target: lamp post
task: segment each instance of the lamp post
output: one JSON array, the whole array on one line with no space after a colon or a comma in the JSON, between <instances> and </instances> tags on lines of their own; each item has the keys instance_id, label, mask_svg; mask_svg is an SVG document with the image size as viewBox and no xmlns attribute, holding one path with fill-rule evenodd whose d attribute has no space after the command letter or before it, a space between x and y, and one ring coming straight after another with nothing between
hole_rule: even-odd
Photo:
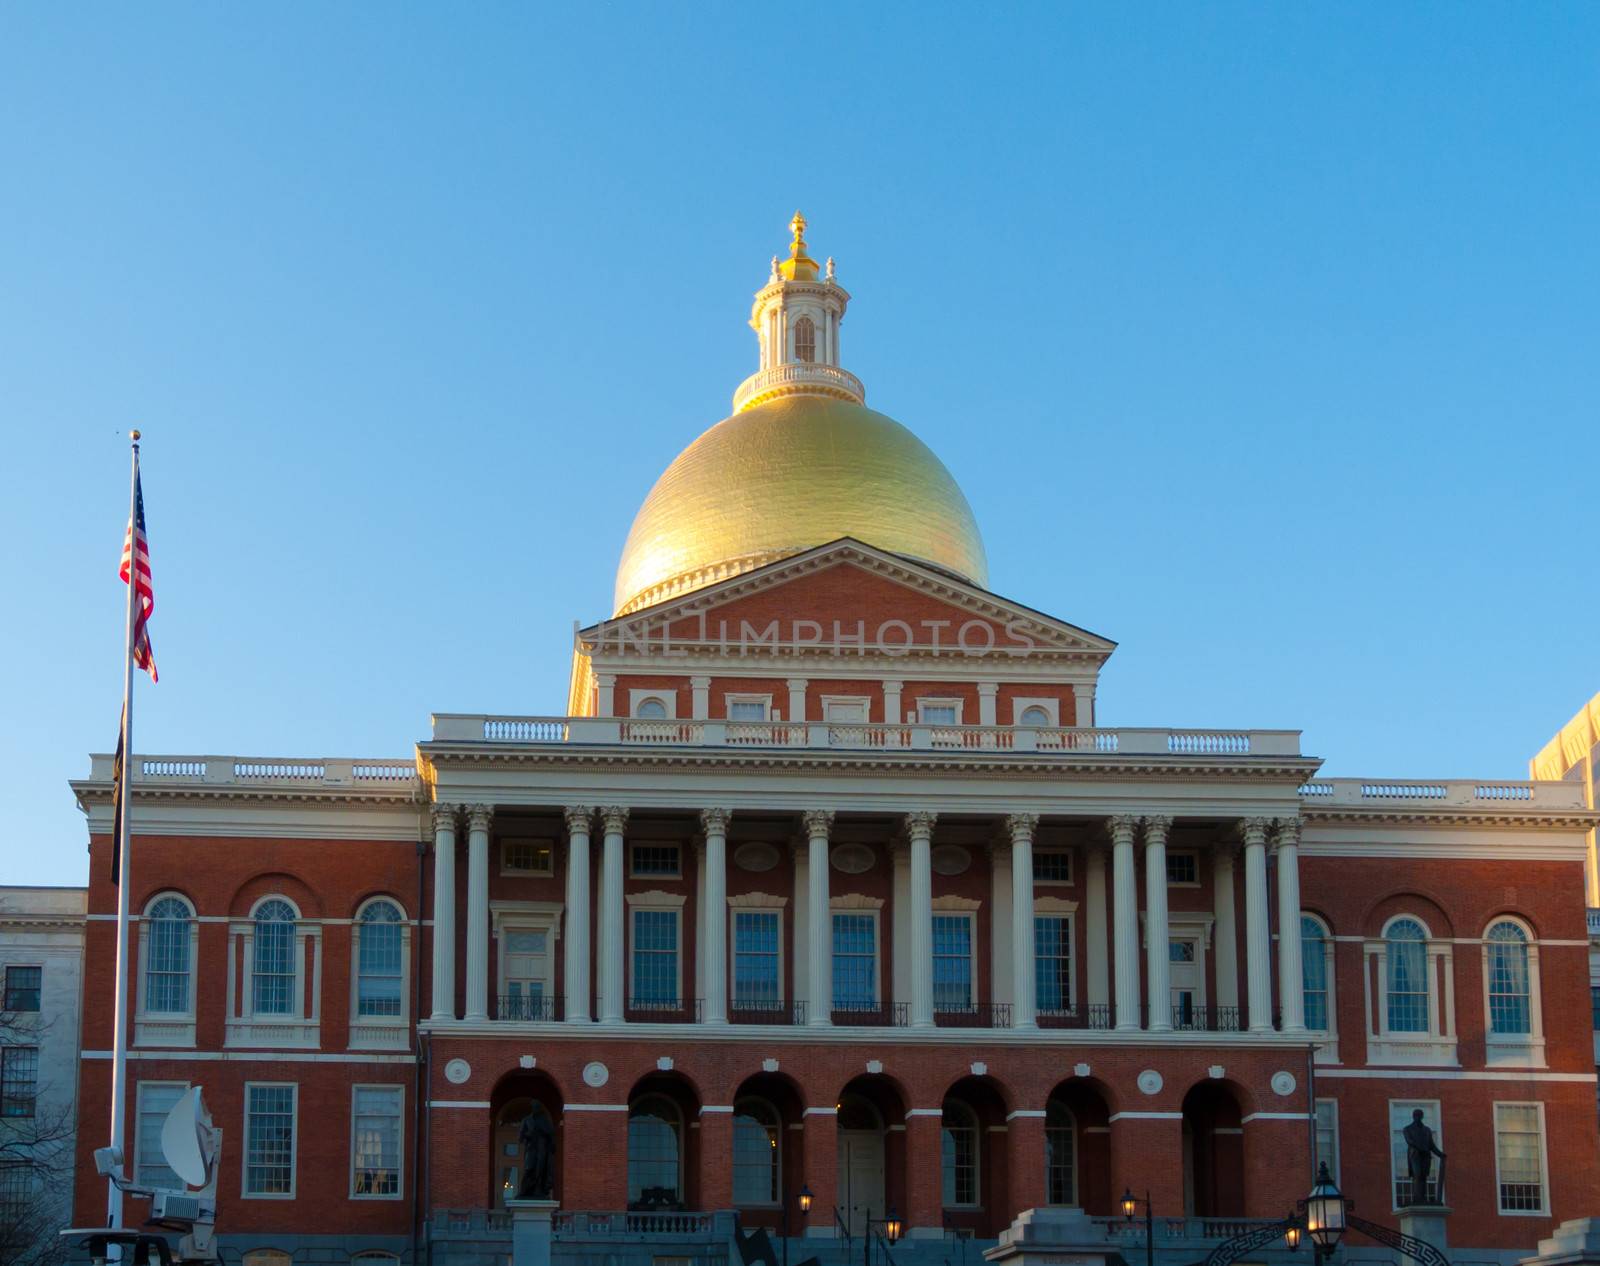
<instances>
[{"instance_id":1,"label":"lamp post","mask_svg":"<svg viewBox=\"0 0 1600 1266\"><path fill-rule=\"evenodd\" d=\"M863 1266L871 1266L871 1247L873 1227L882 1225L885 1229L885 1237L889 1245L897 1243L904 1227L892 1205L885 1219L875 1219L870 1216L870 1208L865 1222Z\"/></svg>"},{"instance_id":2,"label":"lamp post","mask_svg":"<svg viewBox=\"0 0 1600 1266\"><path fill-rule=\"evenodd\" d=\"M1341 1193L1331 1178L1325 1161L1319 1167L1317 1180L1307 1197L1299 1203L1305 1214L1306 1232L1312 1240L1319 1261L1328 1257L1335 1251L1347 1228L1349 1202Z\"/></svg>"},{"instance_id":3,"label":"lamp post","mask_svg":"<svg viewBox=\"0 0 1600 1266\"><path fill-rule=\"evenodd\" d=\"M1146 1248L1146 1266L1153 1266L1153 1210L1148 1188L1143 1203L1145 1212ZM1121 1208L1127 1222L1131 1224L1139 1202L1132 1193L1130 1189L1126 1188L1121 1201Z\"/></svg>"},{"instance_id":4,"label":"lamp post","mask_svg":"<svg viewBox=\"0 0 1600 1266\"><path fill-rule=\"evenodd\" d=\"M783 1251L783 1266L788 1266L789 1216L789 1207L786 1199L781 1207ZM814 1197L807 1183L803 1185L796 1199L802 1219L808 1218Z\"/></svg>"}]
</instances>

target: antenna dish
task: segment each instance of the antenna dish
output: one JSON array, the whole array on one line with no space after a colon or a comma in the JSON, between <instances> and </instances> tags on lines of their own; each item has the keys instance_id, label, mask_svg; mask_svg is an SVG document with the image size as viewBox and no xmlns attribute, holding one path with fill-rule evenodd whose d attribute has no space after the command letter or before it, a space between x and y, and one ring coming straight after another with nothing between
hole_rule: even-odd
<instances>
[{"instance_id":1,"label":"antenna dish","mask_svg":"<svg viewBox=\"0 0 1600 1266\"><path fill-rule=\"evenodd\" d=\"M201 1087L193 1086L185 1093L167 1116L161 1131L161 1148L165 1161L184 1183L191 1187L203 1187L208 1184L215 1158L214 1132L210 1116L201 1098Z\"/></svg>"}]
</instances>

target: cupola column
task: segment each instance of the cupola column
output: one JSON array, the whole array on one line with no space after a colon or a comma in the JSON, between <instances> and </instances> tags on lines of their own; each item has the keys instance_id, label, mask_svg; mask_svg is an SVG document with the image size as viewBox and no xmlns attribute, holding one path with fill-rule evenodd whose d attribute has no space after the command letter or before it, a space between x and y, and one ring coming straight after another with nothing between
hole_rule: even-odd
<instances>
[{"instance_id":1,"label":"cupola column","mask_svg":"<svg viewBox=\"0 0 1600 1266\"><path fill-rule=\"evenodd\" d=\"M1019 1029L1037 1028L1034 907L1033 841L1039 818L1034 814L1013 814L1005 821L1011 838L1012 920L1012 964L1013 1027Z\"/></svg>"},{"instance_id":2,"label":"cupola column","mask_svg":"<svg viewBox=\"0 0 1600 1266\"><path fill-rule=\"evenodd\" d=\"M908 814L905 821L910 853L910 910L911 994L910 1023L913 1028L933 1028L931 841L936 815L927 811Z\"/></svg>"},{"instance_id":3,"label":"cupola column","mask_svg":"<svg viewBox=\"0 0 1600 1266\"><path fill-rule=\"evenodd\" d=\"M628 809L610 805L601 810L604 827L599 923L600 1019L601 1023L621 1023L624 1018L624 957L623 848Z\"/></svg>"},{"instance_id":4,"label":"cupola column","mask_svg":"<svg viewBox=\"0 0 1600 1266\"><path fill-rule=\"evenodd\" d=\"M488 898L488 861L492 807L478 803L469 809L469 856L465 1020L484 1021L488 1019L487 998L489 935Z\"/></svg>"},{"instance_id":5,"label":"cupola column","mask_svg":"<svg viewBox=\"0 0 1600 1266\"><path fill-rule=\"evenodd\" d=\"M1282 1031L1300 1033L1305 1031L1298 861L1299 818L1280 819L1277 825L1276 850L1278 888L1278 946L1279 986Z\"/></svg>"},{"instance_id":6,"label":"cupola column","mask_svg":"<svg viewBox=\"0 0 1600 1266\"><path fill-rule=\"evenodd\" d=\"M432 962L432 1020L455 1020L455 905L456 805L437 803L431 808L434 839L434 858ZM246 972L245 979L247 989L251 976Z\"/></svg>"},{"instance_id":7,"label":"cupola column","mask_svg":"<svg viewBox=\"0 0 1600 1266\"><path fill-rule=\"evenodd\" d=\"M732 811L725 808L709 808L702 811L701 820L705 838L703 923L704 929L703 953L705 992L704 1023L721 1024L727 1021L727 966L726 837Z\"/></svg>"},{"instance_id":8,"label":"cupola column","mask_svg":"<svg viewBox=\"0 0 1600 1266\"><path fill-rule=\"evenodd\" d=\"M1166 1031L1172 1028L1167 886L1166 840L1173 819L1163 816L1145 817L1146 925L1146 975L1149 999L1148 1028L1153 1031Z\"/></svg>"},{"instance_id":9,"label":"cupola column","mask_svg":"<svg viewBox=\"0 0 1600 1266\"><path fill-rule=\"evenodd\" d=\"M832 923L829 884L829 837L834 813L824 810L810 810L803 815L808 842L807 881L809 1004L808 1025L820 1027L831 1025L832 995Z\"/></svg>"},{"instance_id":10,"label":"cupola column","mask_svg":"<svg viewBox=\"0 0 1600 1266\"><path fill-rule=\"evenodd\" d=\"M1115 1027L1119 1030L1138 1030L1141 1026L1140 1003L1140 969L1138 955L1138 929L1134 842L1137 818L1123 814L1109 820L1113 844L1113 866L1115 1013Z\"/></svg>"},{"instance_id":11,"label":"cupola column","mask_svg":"<svg viewBox=\"0 0 1600 1266\"><path fill-rule=\"evenodd\" d=\"M1253 818L1242 821L1241 832L1244 843L1248 1027L1251 1032L1267 1032L1272 1030L1270 942L1268 923L1268 893L1265 838L1268 824L1267 820Z\"/></svg>"},{"instance_id":12,"label":"cupola column","mask_svg":"<svg viewBox=\"0 0 1600 1266\"><path fill-rule=\"evenodd\" d=\"M570 1023L588 1023L591 1018L590 955L590 833L594 810L588 806L570 806L565 809L565 820L569 836L566 879L566 938L564 967L565 1019Z\"/></svg>"}]
</instances>

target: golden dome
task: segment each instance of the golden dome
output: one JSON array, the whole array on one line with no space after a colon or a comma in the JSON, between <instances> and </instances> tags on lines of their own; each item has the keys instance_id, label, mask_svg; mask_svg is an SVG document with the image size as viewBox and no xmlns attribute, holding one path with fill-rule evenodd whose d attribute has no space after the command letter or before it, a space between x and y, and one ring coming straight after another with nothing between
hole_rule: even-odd
<instances>
[{"instance_id":1,"label":"golden dome","mask_svg":"<svg viewBox=\"0 0 1600 1266\"><path fill-rule=\"evenodd\" d=\"M680 454L658 480L636 516L623 551L615 588L616 614L623 614L846 536L933 565L979 585L987 584L986 557L973 512L957 484L935 454L903 425L863 405L822 395L787 395L745 408L709 429Z\"/></svg>"}]
</instances>

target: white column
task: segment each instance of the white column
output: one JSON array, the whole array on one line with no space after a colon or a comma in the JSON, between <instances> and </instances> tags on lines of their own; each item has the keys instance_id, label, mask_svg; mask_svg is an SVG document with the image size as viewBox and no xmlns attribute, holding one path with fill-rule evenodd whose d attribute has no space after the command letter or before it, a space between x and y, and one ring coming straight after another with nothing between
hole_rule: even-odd
<instances>
[{"instance_id":1,"label":"white column","mask_svg":"<svg viewBox=\"0 0 1600 1266\"><path fill-rule=\"evenodd\" d=\"M725 1023L727 1019L728 976L727 969L726 837L732 810L724 808L706 808L700 815L705 836L704 941L701 951L705 969L705 990L704 1021L709 1024Z\"/></svg>"},{"instance_id":2,"label":"white column","mask_svg":"<svg viewBox=\"0 0 1600 1266\"><path fill-rule=\"evenodd\" d=\"M1213 862L1213 879L1215 926L1214 936L1216 983L1216 1001L1219 1009L1230 1008L1236 1012L1239 1004L1236 914L1235 909L1235 848L1231 841L1224 840L1214 845Z\"/></svg>"},{"instance_id":3,"label":"white column","mask_svg":"<svg viewBox=\"0 0 1600 1266\"><path fill-rule=\"evenodd\" d=\"M691 719L704 720L709 718L709 690L712 679L708 676L692 676L690 680L692 707Z\"/></svg>"},{"instance_id":4,"label":"white column","mask_svg":"<svg viewBox=\"0 0 1600 1266\"><path fill-rule=\"evenodd\" d=\"M1130 815L1111 818L1110 825L1113 842L1113 865L1115 1016L1115 1028L1119 1030L1138 1030L1141 1026L1137 902L1134 846L1135 818Z\"/></svg>"},{"instance_id":5,"label":"white column","mask_svg":"<svg viewBox=\"0 0 1600 1266\"><path fill-rule=\"evenodd\" d=\"M1285 818L1278 821L1276 848L1278 891L1278 945L1279 989L1282 1031L1296 1033L1305 1032L1298 866L1298 843L1300 823L1298 818Z\"/></svg>"},{"instance_id":6,"label":"white column","mask_svg":"<svg viewBox=\"0 0 1600 1266\"><path fill-rule=\"evenodd\" d=\"M615 701L614 697L615 675L608 673L596 674L596 715L600 717L610 717L615 715Z\"/></svg>"},{"instance_id":7,"label":"white column","mask_svg":"<svg viewBox=\"0 0 1600 1266\"><path fill-rule=\"evenodd\" d=\"M1106 852L1101 842L1095 841L1085 845L1086 867L1084 896L1086 948L1086 996L1089 1007L1105 1007L1110 1003L1106 868Z\"/></svg>"},{"instance_id":8,"label":"white column","mask_svg":"<svg viewBox=\"0 0 1600 1266\"><path fill-rule=\"evenodd\" d=\"M1036 1029L1036 986L1034 916L1033 839L1039 820L1036 814L1012 814L1005 821L1011 839L1012 925L1013 1027L1020 1029Z\"/></svg>"},{"instance_id":9,"label":"white column","mask_svg":"<svg viewBox=\"0 0 1600 1266\"><path fill-rule=\"evenodd\" d=\"M605 1023L621 1023L624 1018L624 957L623 848L628 809L610 805L601 810L604 834L598 929L600 983L600 1022Z\"/></svg>"},{"instance_id":10,"label":"white column","mask_svg":"<svg viewBox=\"0 0 1600 1266\"><path fill-rule=\"evenodd\" d=\"M1167 895L1166 841L1172 818L1163 816L1145 817L1146 909L1145 913L1146 971L1149 1002L1148 1028L1154 1032L1172 1029L1172 1015Z\"/></svg>"},{"instance_id":11,"label":"white column","mask_svg":"<svg viewBox=\"0 0 1600 1266\"><path fill-rule=\"evenodd\" d=\"M806 693L808 683L807 679L789 679L786 683L788 691L788 708L786 720L796 723L803 723L807 720Z\"/></svg>"},{"instance_id":12,"label":"white column","mask_svg":"<svg viewBox=\"0 0 1600 1266\"><path fill-rule=\"evenodd\" d=\"M492 808L478 803L469 809L469 854L465 1020L487 1021L488 956L489 944L488 883L490 828Z\"/></svg>"},{"instance_id":13,"label":"white column","mask_svg":"<svg viewBox=\"0 0 1600 1266\"><path fill-rule=\"evenodd\" d=\"M996 704L998 684L979 682L977 686L979 707L978 724L985 726L993 726L997 724L997 715Z\"/></svg>"},{"instance_id":14,"label":"white column","mask_svg":"<svg viewBox=\"0 0 1600 1266\"><path fill-rule=\"evenodd\" d=\"M1271 1032L1271 975L1265 840L1267 819L1246 819L1241 824L1244 846L1246 925L1246 966L1249 1030L1253 1032Z\"/></svg>"},{"instance_id":15,"label":"white column","mask_svg":"<svg viewBox=\"0 0 1600 1266\"><path fill-rule=\"evenodd\" d=\"M1095 683L1074 683L1073 688L1074 698L1075 726L1088 728L1095 726Z\"/></svg>"},{"instance_id":16,"label":"white column","mask_svg":"<svg viewBox=\"0 0 1600 1266\"><path fill-rule=\"evenodd\" d=\"M455 1018L455 883L456 805L436 803L432 809L434 836L433 951L432 978L432 1020L451 1020ZM245 971L245 990L249 989L250 973ZM248 1014L248 991L242 1014Z\"/></svg>"},{"instance_id":17,"label":"white column","mask_svg":"<svg viewBox=\"0 0 1600 1266\"><path fill-rule=\"evenodd\" d=\"M565 821L569 836L566 881L566 941L564 966L565 1018L570 1023L589 1023L591 1016L590 956L590 832L594 809L589 806L570 806L565 809Z\"/></svg>"},{"instance_id":18,"label":"white column","mask_svg":"<svg viewBox=\"0 0 1600 1266\"><path fill-rule=\"evenodd\" d=\"M903 683L899 680L884 680L882 685L884 698L884 708L883 723L891 725L899 725L902 721L902 689Z\"/></svg>"},{"instance_id":19,"label":"white column","mask_svg":"<svg viewBox=\"0 0 1600 1266\"><path fill-rule=\"evenodd\" d=\"M910 924L911 992L910 1023L913 1028L933 1028L931 838L936 818L934 813L918 812L907 815L905 821L910 853Z\"/></svg>"},{"instance_id":20,"label":"white column","mask_svg":"<svg viewBox=\"0 0 1600 1266\"><path fill-rule=\"evenodd\" d=\"M825 810L810 810L803 815L808 842L808 944L809 976L808 1023L812 1026L831 1026L831 949L832 945L829 882L829 835L834 814Z\"/></svg>"}]
</instances>

